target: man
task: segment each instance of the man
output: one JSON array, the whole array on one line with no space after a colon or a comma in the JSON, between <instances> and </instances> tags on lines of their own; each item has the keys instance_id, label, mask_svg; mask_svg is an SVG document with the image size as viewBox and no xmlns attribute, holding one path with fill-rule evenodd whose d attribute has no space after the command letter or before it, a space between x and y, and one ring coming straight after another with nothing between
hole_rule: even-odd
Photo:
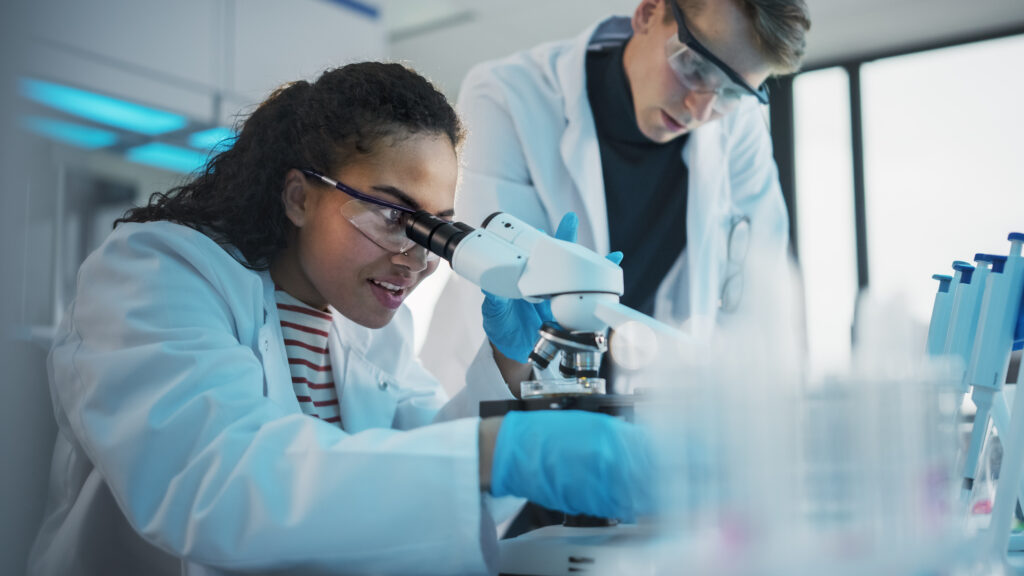
<instances>
[{"instance_id":1,"label":"man","mask_svg":"<svg viewBox=\"0 0 1024 576\"><path fill-rule=\"evenodd\" d=\"M609 18L570 41L548 44L473 68L464 81L457 105L470 132L464 154L465 174L456 203L456 218L476 226L494 211L507 211L549 232L569 210L579 215L579 243L604 254L615 249L624 253L625 304L671 324L703 332L744 303L743 293L755 290L743 263L750 245L765 262L785 262L788 224L762 105L769 103L764 83L771 75L794 72L802 58L809 18L804 0L641 0L631 18ZM480 340L480 292L468 283L453 276L440 297L421 357L442 383L461 382ZM517 361L494 351L497 361Z\"/></svg>"}]
</instances>

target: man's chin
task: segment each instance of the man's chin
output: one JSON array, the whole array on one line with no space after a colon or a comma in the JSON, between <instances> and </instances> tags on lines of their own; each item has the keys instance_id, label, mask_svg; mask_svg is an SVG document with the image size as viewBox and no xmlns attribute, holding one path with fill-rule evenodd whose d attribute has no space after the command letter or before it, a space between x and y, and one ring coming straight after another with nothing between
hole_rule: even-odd
<instances>
[{"instance_id":1,"label":"man's chin","mask_svg":"<svg viewBox=\"0 0 1024 576\"><path fill-rule=\"evenodd\" d=\"M685 134L690 130L684 128L683 131L671 131L665 128L660 128L655 130L645 130L641 129L641 131L648 140L658 144L665 144Z\"/></svg>"}]
</instances>

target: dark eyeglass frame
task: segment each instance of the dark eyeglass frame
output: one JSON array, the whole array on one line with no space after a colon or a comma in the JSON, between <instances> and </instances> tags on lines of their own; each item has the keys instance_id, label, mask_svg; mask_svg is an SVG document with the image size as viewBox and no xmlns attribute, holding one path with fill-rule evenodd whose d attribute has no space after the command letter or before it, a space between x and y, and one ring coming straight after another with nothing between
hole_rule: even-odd
<instances>
[{"instance_id":1,"label":"dark eyeglass frame","mask_svg":"<svg viewBox=\"0 0 1024 576\"><path fill-rule=\"evenodd\" d=\"M368 195L337 181L323 175L311 169L300 169L305 175L318 180L327 185L334 187L352 197L375 205L392 209L411 215L416 214L417 210L408 207L393 203Z\"/></svg>"},{"instance_id":2,"label":"dark eyeglass frame","mask_svg":"<svg viewBox=\"0 0 1024 576\"><path fill-rule=\"evenodd\" d=\"M681 43L693 50L712 63L728 76L731 80L757 98L758 102L763 105L769 104L769 95L767 83L763 83L756 89L752 87L735 71L714 55L695 38L685 24L685 17L676 0L665 0L670 5L677 24L678 38Z\"/></svg>"}]
</instances>

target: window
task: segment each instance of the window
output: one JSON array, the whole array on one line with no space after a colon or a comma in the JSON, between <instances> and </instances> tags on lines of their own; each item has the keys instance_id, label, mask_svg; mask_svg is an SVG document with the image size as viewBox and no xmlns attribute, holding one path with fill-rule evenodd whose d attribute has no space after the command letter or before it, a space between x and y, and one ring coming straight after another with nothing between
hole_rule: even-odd
<instances>
[{"instance_id":1,"label":"window","mask_svg":"<svg viewBox=\"0 0 1024 576\"><path fill-rule=\"evenodd\" d=\"M1013 63L1024 61L1024 36L1019 35L880 59L859 65L864 174L864 236L858 239L855 227L854 179L849 78L844 68L829 68L798 74L793 83L796 216L800 259L805 285L811 375L843 368L849 357L851 324L858 283L856 261L858 245L867 252L867 281L875 297L883 301L901 298L923 330L929 321L935 288L933 273L951 273L950 264L955 259L972 261L975 252L1007 253L1007 233L1024 231L1024 108L1019 103L1024 90L1024 76L1016 73Z\"/></svg>"},{"instance_id":2,"label":"window","mask_svg":"<svg viewBox=\"0 0 1024 576\"><path fill-rule=\"evenodd\" d=\"M794 82L797 233L801 266L804 281L807 318L809 366L813 375L842 369L849 361L851 327L857 282L849 92L849 81L844 68L830 68L799 75Z\"/></svg>"},{"instance_id":3,"label":"window","mask_svg":"<svg viewBox=\"0 0 1024 576\"><path fill-rule=\"evenodd\" d=\"M1017 71L1024 60L1024 36L1015 36L879 60L862 65L862 86L866 212L869 277L872 290L883 297L905 294L913 315L925 325L929 321L935 285L932 273L951 273L950 264L954 259L971 260L976 252L1007 253L1007 233L1024 229L1024 107L1020 104L1024 89L1024 76Z\"/></svg>"}]
</instances>

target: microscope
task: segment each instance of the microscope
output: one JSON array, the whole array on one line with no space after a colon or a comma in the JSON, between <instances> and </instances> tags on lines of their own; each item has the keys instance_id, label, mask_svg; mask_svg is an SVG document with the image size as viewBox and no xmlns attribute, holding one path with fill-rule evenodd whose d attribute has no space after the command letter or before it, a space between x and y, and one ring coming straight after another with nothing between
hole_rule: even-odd
<instances>
[{"instance_id":1,"label":"microscope","mask_svg":"<svg viewBox=\"0 0 1024 576\"><path fill-rule=\"evenodd\" d=\"M460 222L447 222L422 210L406 218L406 233L412 240L449 262L454 272L490 293L507 298L522 298L532 302L549 300L555 323L544 323L528 360L542 373L560 356L557 375L523 382L521 399L481 402L481 417L499 416L513 410L568 409L602 412L632 420L635 396L607 394L604 380L598 377L602 355L608 350L608 328L629 336L615 339L613 355L633 367L645 365L668 346L684 344L684 334L618 302L623 292L622 269L601 255L572 242L559 240L506 213L491 214L478 229ZM517 537L500 541L499 573L504 574L547 576L584 572L625 573L648 561L640 551L652 536L649 527L583 516L568 516L564 525L542 527Z\"/></svg>"},{"instance_id":2,"label":"microscope","mask_svg":"<svg viewBox=\"0 0 1024 576\"><path fill-rule=\"evenodd\" d=\"M490 293L507 298L521 298L531 302L549 301L556 323L543 325L529 360L542 371L561 353L559 371L566 387L563 392L574 389L586 393L602 393L603 382L596 382L602 355L608 349L607 332L609 328L629 334L628 342L622 341L614 352L632 366L646 364L658 354L658 346L685 343L685 336L677 330L619 303L623 290L622 271L617 265L583 246L554 238L509 214L498 212L488 217L479 229L460 222L448 222L421 210L406 217L406 233L414 241L449 262L455 273Z\"/></svg>"}]
</instances>

